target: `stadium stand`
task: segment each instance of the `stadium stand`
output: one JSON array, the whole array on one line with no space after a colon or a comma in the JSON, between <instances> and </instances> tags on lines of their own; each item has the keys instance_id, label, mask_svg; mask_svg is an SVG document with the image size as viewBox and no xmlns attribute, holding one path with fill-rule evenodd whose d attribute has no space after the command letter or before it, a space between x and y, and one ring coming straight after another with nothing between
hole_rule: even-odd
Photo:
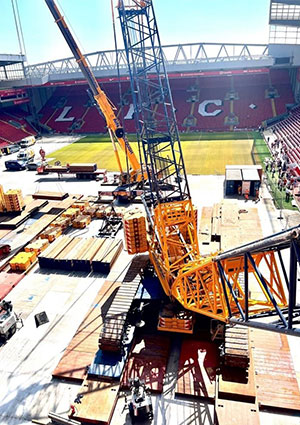
<instances>
[{"instance_id":1,"label":"stadium stand","mask_svg":"<svg viewBox=\"0 0 300 425\"><path fill-rule=\"evenodd\" d=\"M21 109L13 108L8 108L0 111L0 141L3 145L3 143L16 142L21 140L21 139L30 135L37 135L36 131L32 127L26 120L26 118L29 114Z\"/></svg>"},{"instance_id":2,"label":"stadium stand","mask_svg":"<svg viewBox=\"0 0 300 425\"><path fill-rule=\"evenodd\" d=\"M170 81L179 129L183 132L196 131L226 131L236 129L249 129L258 128L262 122L286 111L286 105L294 103L289 77L288 70L274 69L268 72L240 75L208 76L186 77L181 75L177 77L171 76ZM41 123L57 133L102 133L106 132L105 122L91 102L87 93L87 85L57 87L50 99L39 112ZM128 133L135 133L135 128L128 81L121 84L123 111L119 111L121 103L118 83L106 83L102 85L104 90L118 110L118 115L121 120L124 116L124 125ZM157 108L159 112L159 99Z\"/></svg>"},{"instance_id":3,"label":"stadium stand","mask_svg":"<svg viewBox=\"0 0 300 425\"><path fill-rule=\"evenodd\" d=\"M289 159L290 164L290 168L294 170L295 174L300 175L300 170L299 166L300 162L300 106L297 106L290 111L288 117L268 128L268 129L265 133L265 139L267 140L269 147L272 153L278 142L283 150L287 155Z\"/></svg>"}]
</instances>

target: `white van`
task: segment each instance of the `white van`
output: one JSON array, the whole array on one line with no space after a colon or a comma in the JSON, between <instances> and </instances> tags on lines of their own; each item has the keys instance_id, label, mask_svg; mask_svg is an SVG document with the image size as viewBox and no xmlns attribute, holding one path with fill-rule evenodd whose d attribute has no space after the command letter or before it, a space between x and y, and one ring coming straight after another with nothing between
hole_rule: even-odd
<instances>
[{"instance_id":1,"label":"white van","mask_svg":"<svg viewBox=\"0 0 300 425\"><path fill-rule=\"evenodd\" d=\"M33 145L36 143L36 140L34 136L29 136L21 140L19 144L20 144L21 148L25 148Z\"/></svg>"},{"instance_id":2,"label":"white van","mask_svg":"<svg viewBox=\"0 0 300 425\"><path fill-rule=\"evenodd\" d=\"M35 154L33 149L22 149L18 152L17 159L17 160L30 161L34 159Z\"/></svg>"}]
</instances>

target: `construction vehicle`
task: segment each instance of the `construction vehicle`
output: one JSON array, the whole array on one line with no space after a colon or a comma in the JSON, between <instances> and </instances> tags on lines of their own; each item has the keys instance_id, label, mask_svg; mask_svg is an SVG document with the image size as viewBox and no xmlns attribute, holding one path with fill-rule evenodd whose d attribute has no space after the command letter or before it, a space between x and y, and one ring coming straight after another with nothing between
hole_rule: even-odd
<instances>
[{"instance_id":1,"label":"construction vehicle","mask_svg":"<svg viewBox=\"0 0 300 425\"><path fill-rule=\"evenodd\" d=\"M121 177L120 179L122 184L130 182L141 181L143 177L143 175L140 164L132 148L129 143L122 126L115 113L116 108L103 91L99 85L89 66L85 57L81 52L64 19L53 0L45 0L47 5L73 54L77 62L79 67L87 81L90 89L90 92L96 103L96 105L101 115L105 118L108 130L113 147ZM124 172L117 147L118 144L128 159L131 166L131 170Z\"/></svg>"},{"instance_id":2,"label":"construction vehicle","mask_svg":"<svg viewBox=\"0 0 300 425\"><path fill-rule=\"evenodd\" d=\"M26 137L19 142L19 143L21 147L21 148L25 148L33 145L36 143L36 140L34 136L29 136L27 137Z\"/></svg>"},{"instance_id":3,"label":"construction vehicle","mask_svg":"<svg viewBox=\"0 0 300 425\"><path fill-rule=\"evenodd\" d=\"M13 311L13 307L11 301L7 301L4 300L0 301L0 338L7 340L16 332L17 328L17 324L20 323L22 324L22 319Z\"/></svg>"},{"instance_id":4,"label":"construction vehicle","mask_svg":"<svg viewBox=\"0 0 300 425\"><path fill-rule=\"evenodd\" d=\"M60 161L58 161L53 165L49 165L46 160L42 160L40 166L36 168L38 174L47 174L56 173L60 179L63 175L68 176L74 176L78 179L86 180L90 179L91 180L96 180L106 175L107 171L106 169L98 169L96 164L71 164L61 165Z\"/></svg>"},{"instance_id":5,"label":"construction vehicle","mask_svg":"<svg viewBox=\"0 0 300 425\"><path fill-rule=\"evenodd\" d=\"M224 323L237 323L300 336L300 331L294 325L299 313L296 303L297 266L300 259L300 226L224 253L219 253L206 257L200 256L196 220L186 173L174 108L152 0L119 0L117 4L127 58L139 147L141 154L139 163L132 150L111 104L99 86L86 60L80 51L53 0L45 0L89 84L97 103L106 119L114 148L116 139L127 156L132 168L130 175L132 181L142 180L144 193L142 197L149 223L149 256L166 295L187 310L210 317ZM282 257L282 251L289 248L290 256L289 278ZM256 291L251 291L251 285L256 285ZM118 165L121 170L119 157L116 153ZM240 274L245 280L241 283Z\"/></svg>"},{"instance_id":6,"label":"construction vehicle","mask_svg":"<svg viewBox=\"0 0 300 425\"><path fill-rule=\"evenodd\" d=\"M153 409L150 390L146 387L144 383L137 377L131 382L130 390L131 394L130 395L130 400L128 404L129 412L131 420L133 424L140 421L147 421L145 420L151 421L153 418Z\"/></svg>"},{"instance_id":7,"label":"construction vehicle","mask_svg":"<svg viewBox=\"0 0 300 425\"><path fill-rule=\"evenodd\" d=\"M34 157L35 157L35 153L33 149L29 148L30 149L22 149L18 152L17 156L17 160L20 161L24 161L28 162L33 161Z\"/></svg>"},{"instance_id":8,"label":"construction vehicle","mask_svg":"<svg viewBox=\"0 0 300 425\"><path fill-rule=\"evenodd\" d=\"M1 149L1 150L4 155L8 155L12 153L18 152L20 149L20 145L16 143L13 143L9 145Z\"/></svg>"}]
</instances>

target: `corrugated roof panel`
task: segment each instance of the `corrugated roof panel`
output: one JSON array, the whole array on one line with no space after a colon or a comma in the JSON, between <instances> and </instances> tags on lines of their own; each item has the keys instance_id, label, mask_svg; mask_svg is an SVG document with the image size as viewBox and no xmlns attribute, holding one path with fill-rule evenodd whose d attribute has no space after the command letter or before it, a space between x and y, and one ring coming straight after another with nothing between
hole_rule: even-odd
<instances>
[{"instance_id":1,"label":"corrugated roof panel","mask_svg":"<svg viewBox=\"0 0 300 425\"><path fill-rule=\"evenodd\" d=\"M242 174L244 182L245 181L260 181L260 178L257 169L242 169Z\"/></svg>"},{"instance_id":2,"label":"corrugated roof panel","mask_svg":"<svg viewBox=\"0 0 300 425\"><path fill-rule=\"evenodd\" d=\"M242 179L242 174L240 169L226 169L226 180L229 181L241 181Z\"/></svg>"}]
</instances>

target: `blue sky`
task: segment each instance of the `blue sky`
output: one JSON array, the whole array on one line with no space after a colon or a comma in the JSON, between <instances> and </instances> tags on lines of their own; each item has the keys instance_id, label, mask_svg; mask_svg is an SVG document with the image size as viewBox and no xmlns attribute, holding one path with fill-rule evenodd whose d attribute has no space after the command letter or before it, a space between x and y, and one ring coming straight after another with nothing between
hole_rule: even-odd
<instances>
[{"instance_id":1,"label":"blue sky","mask_svg":"<svg viewBox=\"0 0 300 425\"><path fill-rule=\"evenodd\" d=\"M170 44L196 42L263 43L268 43L268 24L269 0L153 0L162 44ZM32 64L72 56L49 11L44 0L17 0L21 19L27 55L28 63ZM58 0L58 5L63 9L64 13L84 52L87 53L99 50L114 49L110 0ZM11 4L11 0L0 0L2 20L0 30L0 53L20 53ZM117 0L113 0L115 5ZM115 26L119 26L117 21Z\"/></svg>"}]
</instances>

